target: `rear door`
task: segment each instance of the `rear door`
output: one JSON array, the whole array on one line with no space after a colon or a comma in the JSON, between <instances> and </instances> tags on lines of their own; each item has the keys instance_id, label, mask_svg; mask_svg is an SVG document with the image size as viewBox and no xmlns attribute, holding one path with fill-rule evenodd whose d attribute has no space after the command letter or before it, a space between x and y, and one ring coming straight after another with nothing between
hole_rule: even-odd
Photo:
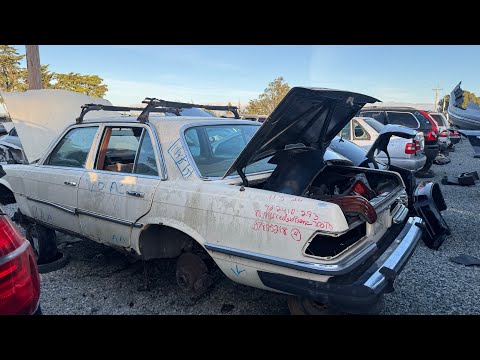
<instances>
[{"instance_id":1,"label":"rear door","mask_svg":"<svg viewBox=\"0 0 480 360\"><path fill-rule=\"evenodd\" d=\"M24 190L31 214L36 220L77 233L81 233L78 217L76 214L78 187L81 178L85 171L85 166L98 130L100 126L78 126L67 131L45 159L41 165L24 167L23 178Z\"/></svg>"},{"instance_id":2,"label":"rear door","mask_svg":"<svg viewBox=\"0 0 480 360\"><path fill-rule=\"evenodd\" d=\"M97 241L124 247L129 247L132 228L143 226L137 221L150 210L155 190L160 181L157 149L152 130L148 125L140 124L107 124L102 129L102 136L96 154L96 158L92 168L85 172L80 182L79 193L78 210L82 231L89 237Z\"/></svg>"}]
</instances>

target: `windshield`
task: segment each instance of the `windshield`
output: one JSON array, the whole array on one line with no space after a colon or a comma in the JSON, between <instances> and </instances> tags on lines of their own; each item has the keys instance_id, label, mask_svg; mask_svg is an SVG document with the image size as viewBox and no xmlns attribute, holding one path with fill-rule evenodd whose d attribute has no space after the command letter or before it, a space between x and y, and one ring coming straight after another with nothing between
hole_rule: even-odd
<instances>
[{"instance_id":1,"label":"windshield","mask_svg":"<svg viewBox=\"0 0 480 360\"><path fill-rule=\"evenodd\" d=\"M185 131L185 139L190 152L202 176L207 177L222 177L251 139L260 126L256 125L235 125L207 125L190 128ZM270 157L256 162L246 167L245 172L247 174L269 171L273 170L277 165L267 163Z\"/></svg>"},{"instance_id":2,"label":"windshield","mask_svg":"<svg viewBox=\"0 0 480 360\"><path fill-rule=\"evenodd\" d=\"M363 118L364 121L376 131L379 133L380 133L382 129L385 125L376 120L372 118Z\"/></svg>"},{"instance_id":3,"label":"windshield","mask_svg":"<svg viewBox=\"0 0 480 360\"><path fill-rule=\"evenodd\" d=\"M443 114L428 114L435 119L440 126L446 126L446 122L444 118Z\"/></svg>"}]
</instances>

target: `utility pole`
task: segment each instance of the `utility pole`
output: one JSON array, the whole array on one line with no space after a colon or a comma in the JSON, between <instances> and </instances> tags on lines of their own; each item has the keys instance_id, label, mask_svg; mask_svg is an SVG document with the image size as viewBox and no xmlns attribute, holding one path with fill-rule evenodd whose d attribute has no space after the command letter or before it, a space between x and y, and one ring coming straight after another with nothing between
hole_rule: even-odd
<instances>
[{"instance_id":1,"label":"utility pole","mask_svg":"<svg viewBox=\"0 0 480 360\"><path fill-rule=\"evenodd\" d=\"M37 89L42 89L41 68L40 62L39 49L38 45L26 45L26 57L28 78L29 90Z\"/></svg>"},{"instance_id":2,"label":"utility pole","mask_svg":"<svg viewBox=\"0 0 480 360\"><path fill-rule=\"evenodd\" d=\"M437 85L437 87L433 89L431 89L435 91L435 98L434 111L437 111L438 103L438 91L440 90L444 90L439 88L439 85Z\"/></svg>"}]
</instances>

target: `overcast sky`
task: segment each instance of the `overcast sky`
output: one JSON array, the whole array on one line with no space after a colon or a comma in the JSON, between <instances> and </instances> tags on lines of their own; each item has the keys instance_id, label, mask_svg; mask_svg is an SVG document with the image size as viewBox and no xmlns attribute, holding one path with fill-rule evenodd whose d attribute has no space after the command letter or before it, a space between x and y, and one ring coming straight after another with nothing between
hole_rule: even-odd
<instances>
[{"instance_id":1,"label":"overcast sky","mask_svg":"<svg viewBox=\"0 0 480 360\"><path fill-rule=\"evenodd\" d=\"M290 86L310 86L334 88L355 91L373 96L383 101L426 103L434 103L434 88L439 84L441 96L450 92L457 83L462 80L462 87L480 95L480 46L283 46L237 46L140 46L136 45L116 46L80 46L40 45L41 64L50 64L50 70L57 72L78 72L82 74L96 74L104 79L109 88L106 98L115 104L124 105L139 103L147 96L180 101L193 101L199 103L247 103L249 99L256 98L274 77L283 76ZM19 52L24 53L24 46L17 46Z\"/></svg>"}]
</instances>

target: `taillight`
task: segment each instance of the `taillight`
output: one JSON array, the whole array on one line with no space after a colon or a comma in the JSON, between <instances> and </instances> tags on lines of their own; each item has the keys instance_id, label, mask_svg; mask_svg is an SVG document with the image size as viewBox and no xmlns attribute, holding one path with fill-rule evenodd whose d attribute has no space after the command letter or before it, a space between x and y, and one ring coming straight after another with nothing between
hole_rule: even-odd
<instances>
[{"instance_id":1,"label":"taillight","mask_svg":"<svg viewBox=\"0 0 480 360\"><path fill-rule=\"evenodd\" d=\"M450 130L451 136L460 136L460 134L455 130L451 131Z\"/></svg>"},{"instance_id":2,"label":"taillight","mask_svg":"<svg viewBox=\"0 0 480 360\"><path fill-rule=\"evenodd\" d=\"M415 140L415 147L416 151L420 151L421 149L421 142L419 140Z\"/></svg>"},{"instance_id":3,"label":"taillight","mask_svg":"<svg viewBox=\"0 0 480 360\"><path fill-rule=\"evenodd\" d=\"M433 141L437 139L438 135L438 124L429 114L422 110L419 110L420 113L429 121L432 126L432 130L430 130L427 134L426 139L430 141Z\"/></svg>"},{"instance_id":4,"label":"taillight","mask_svg":"<svg viewBox=\"0 0 480 360\"><path fill-rule=\"evenodd\" d=\"M437 140L437 133L432 130L431 130L427 133L426 138L426 140L430 141L434 141Z\"/></svg>"},{"instance_id":5,"label":"taillight","mask_svg":"<svg viewBox=\"0 0 480 360\"><path fill-rule=\"evenodd\" d=\"M408 154L415 154L417 150L417 142L420 149L420 144L417 140L416 142L408 143L406 144L405 149L405 153Z\"/></svg>"},{"instance_id":6,"label":"taillight","mask_svg":"<svg viewBox=\"0 0 480 360\"><path fill-rule=\"evenodd\" d=\"M446 138L444 137L448 137L448 131L444 130L446 131L442 131L439 135L439 137Z\"/></svg>"},{"instance_id":7,"label":"taillight","mask_svg":"<svg viewBox=\"0 0 480 360\"><path fill-rule=\"evenodd\" d=\"M4 215L0 217L0 315L25 315L32 314L37 306L40 293L40 283L37 265L33 251L30 245L19 232L15 225Z\"/></svg>"}]
</instances>

